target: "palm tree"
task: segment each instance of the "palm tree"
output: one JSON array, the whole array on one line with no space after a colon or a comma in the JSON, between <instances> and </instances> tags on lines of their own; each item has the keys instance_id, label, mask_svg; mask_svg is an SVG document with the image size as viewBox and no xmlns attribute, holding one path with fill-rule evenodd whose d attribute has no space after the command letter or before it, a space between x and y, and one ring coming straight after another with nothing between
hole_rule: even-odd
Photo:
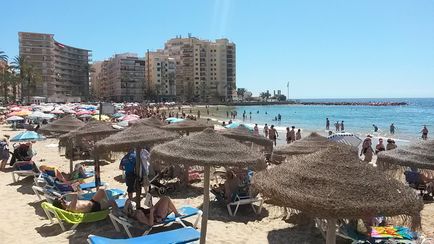
<instances>
[{"instance_id":1,"label":"palm tree","mask_svg":"<svg viewBox=\"0 0 434 244\"><path fill-rule=\"evenodd\" d=\"M40 82L41 81L41 77L40 75L32 65L28 65L26 70L27 84L27 102L30 102L30 97L31 93L33 93L36 88L36 84Z\"/></svg>"},{"instance_id":2,"label":"palm tree","mask_svg":"<svg viewBox=\"0 0 434 244\"><path fill-rule=\"evenodd\" d=\"M8 61L8 57L5 53L4 51L0 51L0 61L3 61L7 63Z\"/></svg>"},{"instance_id":3,"label":"palm tree","mask_svg":"<svg viewBox=\"0 0 434 244\"><path fill-rule=\"evenodd\" d=\"M21 92L21 99L23 96L23 89L26 77L26 72L28 65L26 58L23 56L16 56L13 61L12 63L12 67L15 71L19 72L19 79L17 83L17 84L20 88Z\"/></svg>"}]
</instances>

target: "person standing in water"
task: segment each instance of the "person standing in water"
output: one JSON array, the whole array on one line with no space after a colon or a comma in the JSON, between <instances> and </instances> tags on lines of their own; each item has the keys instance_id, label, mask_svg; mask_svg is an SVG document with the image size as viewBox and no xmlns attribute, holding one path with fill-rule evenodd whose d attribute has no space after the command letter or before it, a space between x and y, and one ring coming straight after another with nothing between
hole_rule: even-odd
<instances>
[{"instance_id":1,"label":"person standing in water","mask_svg":"<svg viewBox=\"0 0 434 244\"><path fill-rule=\"evenodd\" d=\"M277 145L277 141L278 133L276 129L275 130L274 125L271 125L271 126L268 133L269 133L269 139L273 141L275 146Z\"/></svg>"},{"instance_id":2,"label":"person standing in water","mask_svg":"<svg viewBox=\"0 0 434 244\"><path fill-rule=\"evenodd\" d=\"M268 131L268 126L266 123L263 130L264 131L264 135L267 139L268 138L269 130Z\"/></svg>"},{"instance_id":3,"label":"person standing in water","mask_svg":"<svg viewBox=\"0 0 434 244\"><path fill-rule=\"evenodd\" d=\"M339 132L340 130L340 124L338 120L335 124L335 128L336 132Z\"/></svg>"},{"instance_id":4,"label":"person standing in water","mask_svg":"<svg viewBox=\"0 0 434 244\"><path fill-rule=\"evenodd\" d=\"M286 140L287 144L290 144L291 143L290 128L288 127L286 127Z\"/></svg>"},{"instance_id":5,"label":"person standing in water","mask_svg":"<svg viewBox=\"0 0 434 244\"><path fill-rule=\"evenodd\" d=\"M395 131L396 127L395 127L393 122L390 126L390 134L393 134L391 135L395 134Z\"/></svg>"},{"instance_id":6,"label":"person standing in water","mask_svg":"<svg viewBox=\"0 0 434 244\"><path fill-rule=\"evenodd\" d=\"M422 135L422 139L425 140L429 139L428 138L428 132L429 132L425 124L423 128L421 131Z\"/></svg>"},{"instance_id":7,"label":"person standing in water","mask_svg":"<svg viewBox=\"0 0 434 244\"><path fill-rule=\"evenodd\" d=\"M326 130L329 130L330 128L330 122L328 118L326 118Z\"/></svg>"},{"instance_id":8,"label":"person standing in water","mask_svg":"<svg viewBox=\"0 0 434 244\"><path fill-rule=\"evenodd\" d=\"M378 132L378 127L374 124L373 123L374 131L374 132Z\"/></svg>"},{"instance_id":9,"label":"person standing in water","mask_svg":"<svg viewBox=\"0 0 434 244\"><path fill-rule=\"evenodd\" d=\"M341 131L343 132L345 130L344 127L344 121L341 121L340 128Z\"/></svg>"}]
</instances>

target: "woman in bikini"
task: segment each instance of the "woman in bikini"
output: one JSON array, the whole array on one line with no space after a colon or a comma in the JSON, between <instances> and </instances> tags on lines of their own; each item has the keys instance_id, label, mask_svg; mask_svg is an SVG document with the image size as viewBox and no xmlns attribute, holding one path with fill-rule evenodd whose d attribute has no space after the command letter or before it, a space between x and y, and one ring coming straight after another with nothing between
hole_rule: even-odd
<instances>
[{"instance_id":1,"label":"woman in bikini","mask_svg":"<svg viewBox=\"0 0 434 244\"><path fill-rule=\"evenodd\" d=\"M129 217L135 218L139 222L149 226L153 226L155 224L161 223L167 216L173 212L177 217L181 215L177 210L170 198L166 197L161 197L159 201L153 206L147 209L139 207L136 211L132 211L131 201L128 199L125 205L125 208Z\"/></svg>"}]
</instances>

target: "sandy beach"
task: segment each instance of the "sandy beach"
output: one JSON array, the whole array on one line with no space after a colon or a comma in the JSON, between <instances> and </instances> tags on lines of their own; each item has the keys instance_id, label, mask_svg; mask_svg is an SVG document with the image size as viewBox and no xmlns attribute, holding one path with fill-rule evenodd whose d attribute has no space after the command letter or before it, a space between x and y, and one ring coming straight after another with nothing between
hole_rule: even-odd
<instances>
[{"instance_id":1,"label":"sandy beach","mask_svg":"<svg viewBox=\"0 0 434 244\"><path fill-rule=\"evenodd\" d=\"M119 238L126 237L125 233L116 232L109 219L94 223L81 224L75 231L63 232L58 224L51 224L45 215L40 205L41 203L31 189L33 182L31 176L12 184L11 169L7 168L6 172L0 172L0 203L1 207L0 229L1 243L86 243L86 239L89 234L94 234L109 237ZM304 223L295 217L285 221L281 218L283 213L282 208L265 203L261 214L256 215L249 206L243 206L236 217L230 217L227 212L226 207L211 201L207 237L208 243L323 243L324 241L319 231L310 223ZM34 144L37 154L34 159L37 165L46 164L58 167L61 171L67 171L69 167L69 161L62 156L57 148L58 139L48 139ZM187 204L200 208L202 203L202 182L193 185L187 189L169 194L176 206ZM119 160L114 163L101 166L101 180L110 184L110 188L127 189L121 181L121 172L118 168ZM422 233L426 236L434 236L434 204L426 204L422 213ZM11 130L8 126L2 125L0 129L0 135L8 135L12 136L20 132ZM162 228L156 228L150 233L162 231ZM340 244L348 242L339 239ZM132 232L137 236L141 232ZM169 228L179 227L175 225Z\"/></svg>"}]
</instances>

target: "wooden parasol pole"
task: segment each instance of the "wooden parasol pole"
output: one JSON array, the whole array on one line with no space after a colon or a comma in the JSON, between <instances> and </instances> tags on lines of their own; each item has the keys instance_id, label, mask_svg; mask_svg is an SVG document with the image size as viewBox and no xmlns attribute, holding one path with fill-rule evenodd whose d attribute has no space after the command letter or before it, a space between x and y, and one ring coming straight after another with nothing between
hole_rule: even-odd
<instances>
[{"instance_id":1,"label":"wooden parasol pole","mask_svg":"<svg viewBox=\"0 0 434 244\"><path fill-rule=\"evenodd\" d=\"M207 224L209 212L209 201L210 181L210 166L205 166L204 169L204 195L203 210L203 214L201 222L201 231L200 244L205 244L206 242Z\"/></svg>"},{"instance_id":2,"label":"wooden parasol pole","mask_svg":"<svg viewBox=\"0 0 434 244\"><path fill-rule=\"evenodd\" d=\"M335 244L336 242L336 219L327 219L327 227L326 240L326 244Z\"/></svg>"}]
</instances>

